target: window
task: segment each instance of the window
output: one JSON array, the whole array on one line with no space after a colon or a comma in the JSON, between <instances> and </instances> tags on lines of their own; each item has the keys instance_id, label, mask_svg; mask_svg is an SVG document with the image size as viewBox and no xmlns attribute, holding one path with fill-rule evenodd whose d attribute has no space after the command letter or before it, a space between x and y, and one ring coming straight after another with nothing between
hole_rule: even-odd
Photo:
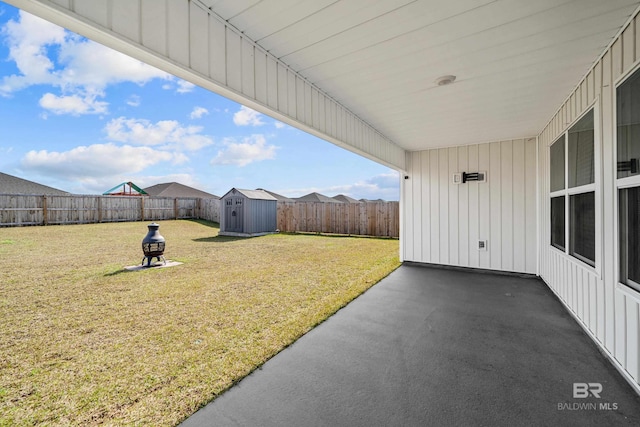
<instances>
[{"instance_id":1,"label":"window","mask_svg":"<svg viewBox=\"0 0 640 427\"><path fill-rule=\"evenodd\" d=\"M550 167L551 171L550 188L551 192L565 189L565 140L564 135L552 145L550 150L551 162Z\"/></svg>"},{"instance_id":2,"label":"window","mask_svg":"<svg viewBox=\"0 0 640 427\"><path fill-rule=\"evenodd\" d=\"M622 282L640 291L640 187L634 187L619 190L619 213L620 235L620 276Z\"/></svg>"},{"instance_id":3,"label":"window","mask_svg":"<svg viewBox=\"0 0 640 427\"><path fill-rule=\"evenodd\" d=\"M594 111L592 108L550 147L550 181L551 203L551 245L590 265L595 266L596 251L595 184Z\"/></svg>"},{"instance_id":4,"label":"window","mask_svg":"<svg viewBox=\"0 0 640 427\"><path fill-rule=\"evenodd\" d=\"M594 134L593 111L587 114L568 131L568 153L569 187L571 188L594 183L595 172L594 153Z\"/></svg>"},{"instance_id":5,"label":"window","mask_svg":"<svg viewBox=\"0 0 640 427\"><path fill-rule=\"evenodd\" d=\"M565 196L551 198L551 244L555 247L563 251L565 250Z\"/></svg>"},{"instance_id":6,"label":"window","mask_svg":"<svg viewBox=\"0 0 640 427\"><path fill-rule=\"evenodd\" d=\"M590 265L595 266L595 192L588 192L570 196L570 254Z\"/></svg>"},{"instance_id":7,"label":"window","mask_svg":"<svg viewBox=\"0 0 640 427\"><path fill-rule=\"evenodd\" d=\"M640 71L636 71L617 88L616 93L617 137L617 175L619 228L618 232L619 244L619 250L620 282L640 291L640 146Z\"/></svg>"},{"instance_id":8,"label":"window","mask_svg":"<svg viewBox=\"0 0 640 427\"><path fill-rule=\"evenodd\" d=\"M640 165L638 164L640 157L640 112L640 72L636 71L633 75L617 88L617 167L618 171L617 175L618 179L640 174Z\"/></svg>"}]
</instances>

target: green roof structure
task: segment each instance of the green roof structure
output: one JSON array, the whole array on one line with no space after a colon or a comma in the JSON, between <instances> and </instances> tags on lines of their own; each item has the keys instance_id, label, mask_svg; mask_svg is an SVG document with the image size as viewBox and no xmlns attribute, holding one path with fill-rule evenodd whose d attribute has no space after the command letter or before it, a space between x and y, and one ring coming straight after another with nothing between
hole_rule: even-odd
<instances>
[{"instance_id":1,"label":"green roof structure","mask_svg":"<svg viewBox=\"0 0 640 427\"><path fill-rule=\"evenodd\" d=\"M123 182L103 193L103 195L120 196L135 196L148 195L143 189L131 182ZM115 191L120 189L122 191Z\"/></svg>"}]
</instances>

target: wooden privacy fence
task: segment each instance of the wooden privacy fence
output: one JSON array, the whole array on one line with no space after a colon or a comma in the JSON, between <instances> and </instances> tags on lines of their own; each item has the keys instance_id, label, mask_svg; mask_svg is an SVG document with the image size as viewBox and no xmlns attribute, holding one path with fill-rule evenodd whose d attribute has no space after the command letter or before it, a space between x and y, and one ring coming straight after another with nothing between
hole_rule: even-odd
<instances>
[{"instance_id":1,"label":"wooden privacy fence","mask_svg":"<svg viewBox=\"0 0 640 427\"><path fill-rule=\"evenodd\" d=\"M204 218L219 222L219 200L215 199L148 197L79 195L62 196L56 195L28 195L0 194L0 226L46 225L133 221Z\"/></svg>"},{"instance_id":2,"label":"wooden privacy fence","mask_svg":"<svg viewBox=\"0 0 640 427\"><path fill-rule=\"evenodd\" d=\"M216 222L220 222L220 199L113 196L81 195L60 196L56 195L30 195L0 194L0 226L48 225L130 221L185 219L204 219ZM277 227L282 232L306 232L377 236L382 237L399 237L399 202L324 203L316 202L286 202L278 201L277 206Z\"/></svg>"},{"instance_id":3,"label":"wooden privacy fence","mask_svg":"<svg viewBox=\"0 0 640 427\"><path fill-rule=\"evenodd\" d=\"M377 202L343 203L299 202L285 202L279 201L277 207L278 211L277 220L278 229L285 232L308 232L374 236L385 237L399 237L399 202Z\"/></svg>"}]
</instances>

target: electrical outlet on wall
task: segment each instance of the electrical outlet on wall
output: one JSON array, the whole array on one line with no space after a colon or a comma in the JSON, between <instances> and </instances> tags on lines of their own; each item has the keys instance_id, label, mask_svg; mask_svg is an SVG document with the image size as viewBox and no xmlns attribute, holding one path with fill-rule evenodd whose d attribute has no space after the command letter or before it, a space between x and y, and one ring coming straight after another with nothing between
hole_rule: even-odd
<instances>
[{"instance_id":1,"label":"electrical outlet on wall","mask_svg":"<svg viewBox=\"0 0 640 427\"><path fill-rule=\"evenodd\" d=\"M478 243L478 250L481 251L487 251L488 249L488 241L486 240L479 240Z\"/></svg>"},{"instance_id":2,"label":"electrical outlet on wall","mask_svg":"<svg viewBox=\"0 0 640 427\"><path fill-rule=\"evenodd\" d=\"M455 184L461 184L462 182L462 173L453 173L452 179L452 183Z\"/></svg>"}]
</instances>

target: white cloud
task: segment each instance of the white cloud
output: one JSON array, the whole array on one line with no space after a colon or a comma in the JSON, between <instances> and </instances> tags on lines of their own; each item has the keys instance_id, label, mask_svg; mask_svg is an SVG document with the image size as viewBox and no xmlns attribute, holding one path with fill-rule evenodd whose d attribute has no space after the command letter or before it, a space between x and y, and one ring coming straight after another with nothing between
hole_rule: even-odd
<instances>
[{"instance_id":1,"label":"white cloud","mask_svg":"<svg viewBox=\"0 0 640 427\"><path fill-rule=\"evenodd\" d=\"M66 152L59 152L43 150L39 151L31 150L22 158L22 166L28 170L32 170L45 175L83 181L126 173L130 174L135 173L162 162L183 163L186 159L185 155L155 150L148 147L134 147L127 145L119 146L110 143L76 147Z\"/></svg>"},{"instance_id":2,"label":"white cloud","mask_svg":"<svg viewBox=\"0 0 640 427\"><path fill-rule=\"evenodd\" d=\"M184 80L178 78L174 78L170 83L166 83L161 86L163 90L171 91L175 89L175 93L183 94L191 92L196 88L196 85Z\"/></svg>"},{"instance_id":3,"label":"white cloud","mask_svg":"<svg viewBox=\"0 0 640 427\"><path fill-rule=\"evenodd\" d=\"M159 121L155 124L145 119L130 119L123 117L119 117L108 122L105 127L105 131L109 140L125 143L148 146L159 146L164 149L169 149L195 151L215 143L210 137L200 134L202 127L196 126L183 126L179 122L172 120Z\"/></svg>"},{"instance_id":4,"label":"white cloud","mask_svg":"<svg viewBox=\"0 0 640 427\"><path fill-rule=\"evenodd\" d=\"M19 21L9 21L3 29L9 49L9 58L15 62L20 74L5 77L0 87L3 92L12 92L36 84L50 84L68 90L76 89L91 92L100 92L108 85L127 81L139 84L144 84L154 78L172 79L170 75L156 68L99 44L68 32L60 27L20 10Z\"/></svg>"},{"instance_id":5,"label":"white cloud","mask_svg":"<svg viewBox=\"0 0 640 427\"><path fill-rule=\"evenodd\" d=\"M142 85L155 78L170 79L170 75L156 68L92 41L76 37L70 37L60 48L59 62L64 65L64 69L60 72L63 86L81 86L100 91L109 85L125 82L131 82Z\"/></svg>"},{"instance_id":6,"label":"white cloud","mask_svg":"<svg viewBox=\"0 0 640 427\"><path fill-rule=\"evenodd\" d=\"M209 114L209 111L205 108L196 106L190 114L189 118L194 119L198 119L204 116Z\"/></svg>"},{"instance_id":7,"label":"white cloud","mask_svg":"<svg viewBox=\"0 0 640 427\"><path fill-rule=\"evenodd\" d=\"M136 107L140 106L141 102L141 100L140 96L134 94L129 97L126 102L128 106Z\"/></svg>"},{"instance_id":8,"label":"white cloud","mask_svg":"<svg viewBox=\"0 0 640 427\"><path fill-rule=\"evenodd\" d=\"M181 93L187 93L192 91L195 87L195 85L187 81L183 80L178 80L178 87L176 91L176 92Z\"/></svg>"},{"instance_id":9,"label":"white cloud","mask_svg":"<svg viewBox=\"0 0 640 427\"><path fill-rule=\"evenodd\" d=\"M238 126L260 126L266 124L262 120L263 116L262 114L245 106L241 106L241 109L234 114L233 119L234 123Z\"/></svg>"},{"instance_id":10,"label":"white cloud","mask_svg":"<svg viewBox=\"0 0 640 427\"><path fill-rule=\"evenodd\" d=\"M277 129L282 129L288 126L286 124L279 121L275 121L274 124Z\"/></svg>"},{"instance_id":11,"label":"white cloud","mask_svg":"<svg viewBox=\"0 0 640 427\"><path fill-rule=\"evenodd\" d=\"M259 134L256 134L249 137L244 138L243 142L236 142L230 138L225 141L226 148L217 152L217 156L210 161L212 165L220 164L225 165L235 165L243 167L251 163L266 160L275 159L277 147L273 145L267 145L265 137Z\"/></svg>"},{"instance_id":12,"label":"white cloud","mask_svg":"<svg viewBox=\"0 0 640 427\"><path fill-rule=\"evenodd\" d=\"M383 189L399 189L399 173L394 171L388 173L375 176L366 181L370 184L374 185L378 188Z\"/></svg>"},{"instance_id":13,"label":"white cloud","mask_svg":"<svg viewBox=\"0 0 640 427\"><path fill-rule=\"evenodd\" d=\"M96 100L95 96L86 95L82 98L80 95L58 96L51 93L46 93L40 99L39 104L41 107L55 114L69 114L73 115L92 114L102 114L107 112L108 103Z\"/></svg>"},{"instance_id":14,"label":"white cloud","mask_svg":"<svg viewBox=\"0 0 640 427\"><path fill-rule=\"evenodd\" d=\"M8 22L2 30L2 35L6 37L6 42L9 48L9 59L14 61L21 74L4 77L0 86L0 92L5 94L28 87L33 84L54 83L56 79L54 72L55 64L48 58L47 51L49 46L62 44L65 40L65 33L64 29L27 13L20 11L20 18L18 22L12 20Z\"/></svg>"},{"instance_id":15,"label":"white cloud","mask_svg":"<svg viewBox=\"0 0 640 427\"><path fill-rule=\"evenodd\" d=\"M176 79L167 73L116 51L67 31L60 27L20 10L18 21L10 20L1 30L9 50L8 60L14 61L19 73L3 77L0 81L0 95L8 96L15 92L33 85L49 85L60 89L61 95L47 94L41 101L41 106L57 114L93 114L106 112L108 103L97 99L105 97L105 90L108 86L124 82L131 82L142 85L156 78L171 80Z\"/></svg>"}]
</instances>

